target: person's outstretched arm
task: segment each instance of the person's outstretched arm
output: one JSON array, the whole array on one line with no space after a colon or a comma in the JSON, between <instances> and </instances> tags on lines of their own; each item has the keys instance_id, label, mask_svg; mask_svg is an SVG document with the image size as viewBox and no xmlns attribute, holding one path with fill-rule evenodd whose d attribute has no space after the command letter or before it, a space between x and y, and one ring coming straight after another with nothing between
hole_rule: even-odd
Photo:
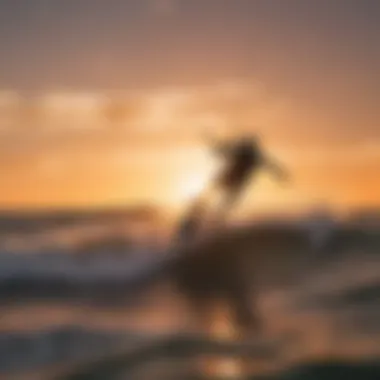
<instances>
[{"instance_id":1,"label":"person's outstretched arm","mask_svg":"<svg viewBox=\"0 0 380 380\"><path fill-rule=\"evenodd\" d=\"M286 170L284 166L280 165L277 161L271 158L266 157L263 162L265 167L276 176L277 179L281 181L287 181L290 179L290 175L288 171Z\"/></svg>"}]
</instances>

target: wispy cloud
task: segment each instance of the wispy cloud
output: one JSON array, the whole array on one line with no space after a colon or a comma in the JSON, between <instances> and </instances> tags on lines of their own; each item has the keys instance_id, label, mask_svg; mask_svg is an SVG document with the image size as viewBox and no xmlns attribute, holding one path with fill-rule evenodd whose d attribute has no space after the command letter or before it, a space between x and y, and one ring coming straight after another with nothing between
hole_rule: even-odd
<instances>
[{"instance_id":1,"label":"wispy cloud","mask_svg":"<svg viewBox=\"0 0 380 380\"><path fill-rule=\"evenodd\" d=\"M19 123L33 124L37 135L42 130L58 131L63 130L104 129L105 133L112 134L117 125L119 133L122 129L127 134L138 132L165 136L174 132L189 136L204 128L218 129L231 127L240 129L249 128L253 125L269 125L275 121L284 110L284 102L269 96L263 87L256 83L245 83L238 81L228 81L206 86L194 86L174 88L161 88L143 91L129 92L120 92L116 94L80 92L51 92L30 99L26 98L21 102L15 102L20 96L16 93L0 92L1 115L10 114L15 128Z\"/></svg>"},{"instance_id":2,"label":"wispy cloud","mask_svg":"<svg viewBox=\"0 0 380 380\"><path fill-rule=\"evenodd\" d=\"M165 87L142 91L128 91L115 93L99 92L51 92L30 98L21 97L17 92L7 91L0 91L0 130L2 138L3 155L23 151L25 155L35 153L49 158L53 151L55 156L67 150L78 150L84 153L96 150L98 154L110 155L127 149L131 153L136 150L167 147L180 144L187 145L201 142L205 132L210 132L220 137L245 131L257 131L263 135L280 155L289 161L321 166L334 164L349 165L369 162L380 158L380 142L366 141L359 144L344 144L339 147L335 144L317 145L311 138L309 145L292 146L291 141L297 135L291 132L291 126L283 124L293 111L292 106L288 101L271 95L262 84L251 81L229 80L212 85L181 87ZM277 135L286 136L285 140L277 139Z\"/></svg>"},{"instance_id":3,"label":"wispy cloud","mask_svg":"<svg viewBox=\"0 0 380 380\"><path fill-rule=\"evenodd\" d=\"M51 128L68 130L73 129L78 129L82 130L87 129L91 130L101 128L102 117L101 112L102 108L107 100L104 95L95 93L54 93L44 95L40 100L40 104L39 105L43 113L44 120L43 120L46 126Z\"/></svg>"}]
</instances>

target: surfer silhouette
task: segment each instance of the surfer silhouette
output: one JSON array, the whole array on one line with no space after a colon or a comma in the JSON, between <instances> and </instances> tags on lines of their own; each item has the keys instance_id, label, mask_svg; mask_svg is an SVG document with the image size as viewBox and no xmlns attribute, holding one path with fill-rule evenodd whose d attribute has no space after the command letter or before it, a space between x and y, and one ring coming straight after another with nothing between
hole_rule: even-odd
<instances>
[{"instance_id":1,"label":"surfer silhouette","mask_svg":"<svg viewBox=\"0 0 380 380\"><path fill-rule=\"evenodd\" d=\"M265 154L262 148L258 136L243 136L233 141L222 143L214 143L211 149L223 162L222 168L211 186L211 191L218 193L222 200L220 204L218 216L221 217L229 212L239 199L251 180L261 169L265 169L269 171L279 180L286 180L288 175L284 168L277 163L276 161Z\"/></svg>"},{"instance_id":2,"label":"surfer silhouette","mask_svg":"<svg viewBox=\"0 0 380 380\"><path fill-rule=\"evenodd\" d=\"M186 234L187 237L192 236L198 228L207 209L207 203L216 198L220 199L216 213L214 218L219 222L223 222L229 212L235 205L254 176L262 169L268 170L274 174L277 179L282 181L288 179L288 174L282 166L263 152L258 136L243 136L226 142L209 142L210 148L213 153L218 159L222 161L222 166L216 177L209 188L197 198L184 219L180 229L181 235Z\"/></svg>"}]
</instances>

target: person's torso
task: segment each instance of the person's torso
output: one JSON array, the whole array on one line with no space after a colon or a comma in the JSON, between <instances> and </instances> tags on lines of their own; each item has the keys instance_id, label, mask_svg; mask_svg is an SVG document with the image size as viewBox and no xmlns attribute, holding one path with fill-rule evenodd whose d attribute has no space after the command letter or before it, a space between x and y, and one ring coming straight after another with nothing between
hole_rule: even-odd
<instances>
[{"instance_id":1,"label":"person's torso","mask_svg":"<svg viewBox=\"0 0 380 380\"><path fill-rule=\"evenodd\" d=\"M248 145L246 146L238 146L231 152L231 156L229 158L229 164L230 168L235 170L245 172L243 171L248 171L253 170L259 167L261 160L261 156L259 150L252 146Z\"/></svg>"}]
</instances>

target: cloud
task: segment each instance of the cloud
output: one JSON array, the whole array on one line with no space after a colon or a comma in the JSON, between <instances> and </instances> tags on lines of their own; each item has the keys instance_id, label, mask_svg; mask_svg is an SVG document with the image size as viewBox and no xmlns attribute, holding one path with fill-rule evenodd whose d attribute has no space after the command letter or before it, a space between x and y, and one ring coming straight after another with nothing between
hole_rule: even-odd
<instances>
[{"instance_id":1,"label":"cloud","mask_svg":"<svg viewBox=\"0 0 380 380\"><path fill-rule=\"evenodd\" d=\"M12 109L10 125L2 131L2 145L9 154L13 150L28 152L49 152L72 148L84 151L96 149L100 152L120 146L124 148L134 146L140 147L167 146L174 143L184 145L195 142L199 143L205 131L222 135L231 131L237 131L251 128L257 124L269 132L278 124L286 110L286 103L270 95L262 85L253 81L228 80L210 85L175 87L163 87L143 90L111 92L65 91L54 91L22 98L16 93L0 92L4 110Z\"/></svg>"},{"instance_id":2,"label":"cloud","mask_svg":"<svg viewBox=\"0 0 380 380\"><path fill-rule=\"evenodd\" d=\"M69 130L68 129L92 130L101 128L101 107L106 103L106 98L103 94L97 93L68 93L55 93L47 94L41 97L39 105L43 114L45 124L48 128Z\"/></svg>"},{"instance_id":3,"label":"cloud","mask_svg":"<svg viewBox=\"0 0 380 380\"><path fill-rule=\"evenodd\" d=\"M232 131L236 132L251 131L256 128L269 130L279 123L288 109L288 103L282 99L278 99L270 95L261 84L255 82L237 81L225 81L211 85L176 88L163 88L146 93L144 97L144 110L135 120L135 127L142 130L163 135L173 133L195 137L206 130L215 133L227 134Z\"/></svg>"},{"instance_id":4,"label":"cloud","mask_svg":"<svg viewBox=\"0 0 380 380\"><path fill-rule=\"evenodd\" d=\"M3 111L13 109L16 122L22 116L22 122L36 124L34 129L49 129L53 130L64 129L74 129L108 127L115 124L125 128L128 133L138 129L149 133L156 132L162 134L176 131L185 133L202 126L219 128L227 125L236 128L250 127L255 124L264 125L272 123L284 110L285 103L270 96L261 85L254 82L244 81L224 81L213 85L198 86L158 88L144 91L127 91L114 94L105 92L51 92L18 101L20 97L17 93L0 92L0 107L3 103Z\"/></svg>"}]
</instances>

